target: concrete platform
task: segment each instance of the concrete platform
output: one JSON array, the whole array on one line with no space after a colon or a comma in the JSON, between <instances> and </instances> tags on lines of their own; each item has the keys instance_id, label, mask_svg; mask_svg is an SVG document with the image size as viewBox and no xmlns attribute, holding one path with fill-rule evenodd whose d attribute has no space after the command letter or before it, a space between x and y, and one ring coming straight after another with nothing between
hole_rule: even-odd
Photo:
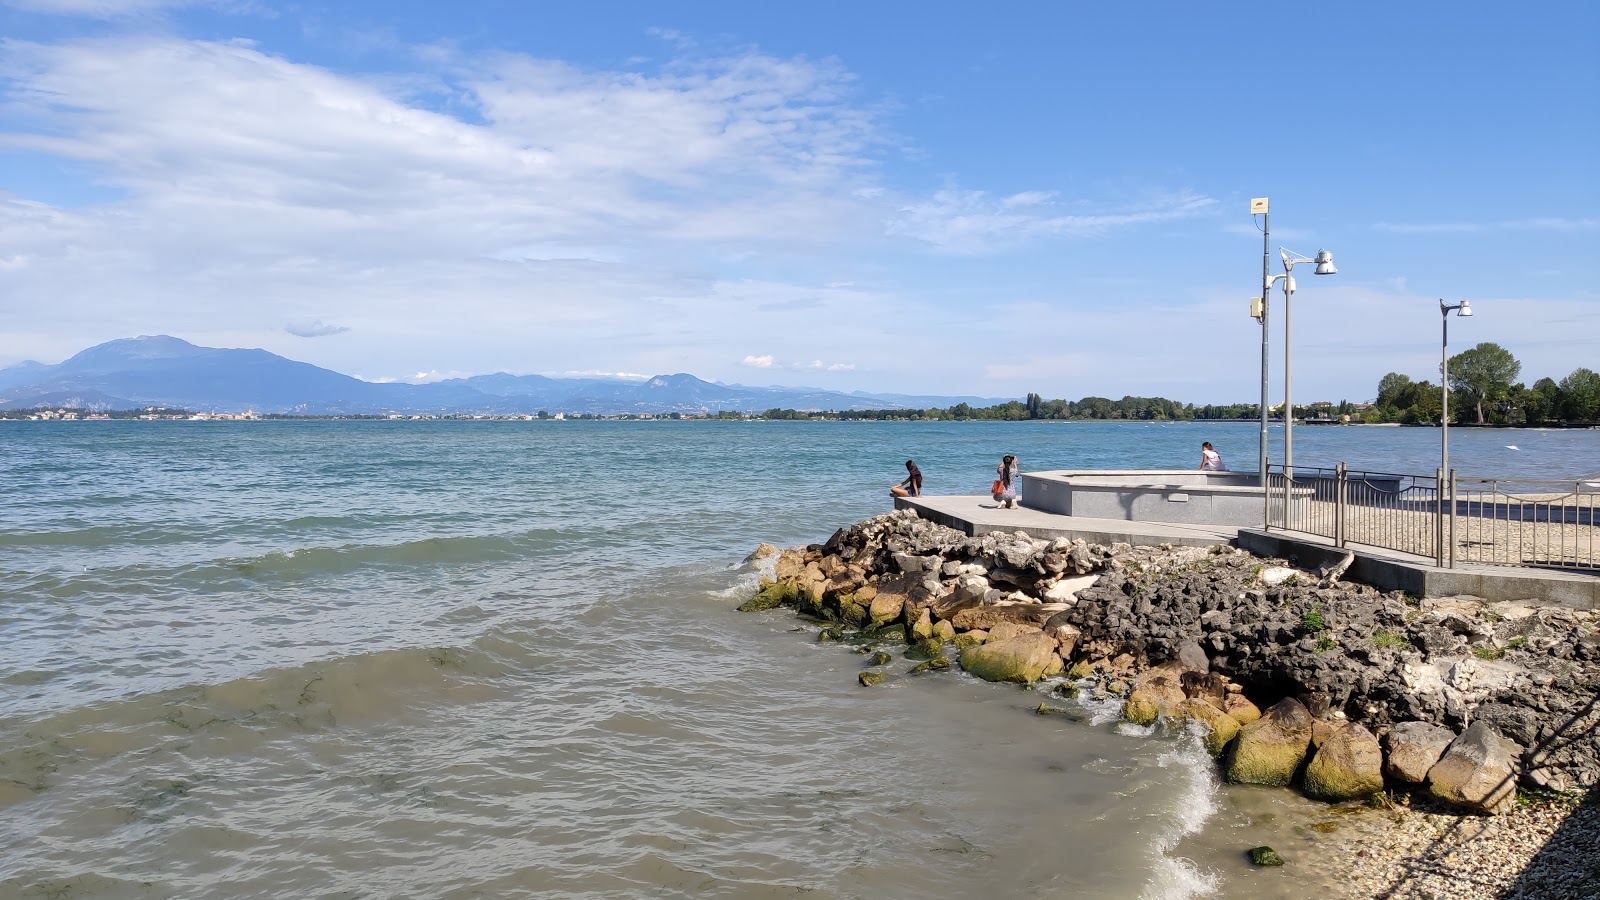
<instances>
[{"instance_id":1,"label":"concrete platform","mask_svg":"<svg viewBox=\"0 0 1600 900\"><path fill-rule=\"evenodd\" d=\"M1029 508L1001 509L989 495L941 495L895 499L896 508L915 508L920 516L974 536L996 531L1023 530L1032 536L1046 539L1062 537L1109 545L1120 541L1135 546L1156 546L1162 544L1205 547L1232 544L1238 533L1237 526L1176 524L1164 522L1144 522L1120 519L1067 516Z\"/></svg>"},{"instance_id":2,"label":"concrete platform","mask_svg":"<svg viewBox=\"0 0 1600 900\"><path fill-rule=\"evenodd\" d=\"M1193 546L1236 545L1264 557L1281 558L1311 572L1341 560L1345 551L1334 547L1331 540L1310 534L1221 525L1191 525L1063 515L1025 507L1001 510L989 495L943 495L895 499L896 508L915 508L919 516L973 536L992 532L1021 530L1036 538L1063 537L1108 545L1120 542L1136 546ZM1419 597L1472 595L1489 601L1522 600L1588 610L1600 610L1600 576L1525 567L1458 564L1454 569L1440 569L1428 558L1362 545L1348 545L1357 557L1344 577L1385 590L1402 590Z\"/></svg>"}]
</instances>

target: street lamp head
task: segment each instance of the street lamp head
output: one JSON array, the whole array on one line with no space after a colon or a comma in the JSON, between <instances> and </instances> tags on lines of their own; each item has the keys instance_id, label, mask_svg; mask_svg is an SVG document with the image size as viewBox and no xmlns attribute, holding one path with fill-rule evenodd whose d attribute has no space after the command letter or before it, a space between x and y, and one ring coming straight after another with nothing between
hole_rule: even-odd
<instances>
[{"instance_id":1,"label":"street lamp head","mask_svg":"<svg viewBox=\"0 0 1600 900\"><path fill-rule=\"evenodd\" d=\"M1318 253L1314 260L1316 263L1315 274L1320 275L1328 275L1337 274L1337 269L1333 262L1332 252L1322 249Z\"/></svg>"},{"instance_id":2,"label":"street lamp head","mask_svg":"<svg viewBox=\"0 0 1600 900\"><path fill-rule=\"evenodd\" d=\"M1459 306L1458 317L1471 317L1473 313L1470 305L1470 301L1462 300Z\"/></svg>"}]
</instances>

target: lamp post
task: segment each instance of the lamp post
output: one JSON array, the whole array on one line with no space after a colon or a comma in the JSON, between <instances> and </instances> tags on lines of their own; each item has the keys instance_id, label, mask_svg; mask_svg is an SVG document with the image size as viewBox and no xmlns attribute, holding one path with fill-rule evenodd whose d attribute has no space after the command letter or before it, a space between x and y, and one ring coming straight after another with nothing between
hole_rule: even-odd
<instances>
[{"instance_id":1,"label":"lamp post","mask_svg":"<svg viewBox=\"0 0 1600 900\"><path fill-rule=\"evenodd\" d=\"M1442 394L1441 441L1441 472L1449 474L1448 441L1449 397L1448 370L1448 319L1450 311L1456 311L1459 317L1471 317L1473 313L1468 299L1456 304L1448 304L1441 298L1439 302L1442 320L1441 361Z\"/></svg>"},{"instance_id":2,"label":"lamp post","mask_svg":"<svg viewBox=\"0 0 1600 900\"><path fill-rule=\"evenodd\" d=\"M1269 301L1272 278L1270 274L1270 229L1269 198L1252 198L1251 203L1251 214L1263 216L1263 287L1261 297L1253 298L1251 314L1261 325L1261 387L1258 471L1264 491L1267 487L1269 408L1268 384L1269 364Z\"/></svg>"},{"instance_id":3,"label":"lamp post","mask_svg":"<svg viewBox=\"0 0 1600 900\"><path fill-rule=\"evenodd\" d=\"M1272 283L1282 280L1285 305L1285 391L1284 418L1285 435L1284 464L1286 477L1292 478L1292 432L1293 410L1292 400L1291 327L1291 300L1296 287L1292 274L1293 266L1302 263L1316 263L1315 274L1320 275L1338 274L1331 252L1322 248L1315 257L1300 256L1280 247L1280 254L1285 271L1283 275L1271 277L1267 284L1269 290Z\"/></svg>"}]
</instances>

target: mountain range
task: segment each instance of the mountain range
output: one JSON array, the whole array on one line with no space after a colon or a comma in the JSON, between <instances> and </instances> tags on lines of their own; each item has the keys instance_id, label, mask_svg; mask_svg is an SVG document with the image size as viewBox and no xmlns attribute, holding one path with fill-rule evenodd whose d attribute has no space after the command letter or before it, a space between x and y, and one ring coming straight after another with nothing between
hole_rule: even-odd
<instances>
[{"instance_id":1,"label":"mountain range","mask_svg":"<svg viewBox=\"0 0 1600 900\"><path fill-rule=\"evenodd\" d=\"M970 396L922 396L831 391L801 387L757 387L709 382L684 373L657 376L643 381L595 378L558 378L500 373L424 384L374 383L260 350L201 347L171 336L159 335L115 340L91 347L54 366L31 361L0 369L0 409L26 409L45 406L118 411L158 406L209 412L306 415L515 415L541 412L597 415L740 412L759 412L774 408L829 410L948 407L962 402L981 407L1004 401Z\"/></svg>"}]
</instances>

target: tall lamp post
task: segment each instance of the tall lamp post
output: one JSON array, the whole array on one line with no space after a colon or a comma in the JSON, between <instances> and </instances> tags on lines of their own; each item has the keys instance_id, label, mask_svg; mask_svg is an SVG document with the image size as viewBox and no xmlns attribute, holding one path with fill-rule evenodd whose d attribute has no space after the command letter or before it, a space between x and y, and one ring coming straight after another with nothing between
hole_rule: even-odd
<instances>
[{"instance_id":1,"label":"tall lamp post","mask_svg":"<svg viewBox=\"0 0 1600 900\"><path fill-rule=\"evenodd\" d=\"M1441 392L1442 409L1441 426L1441 472L1448 474L1449 468L1448 445L1449 395L1448 352L1448 319L1450 311L1456 311L1459 317L1471 317L1473 313L1468 299L1456 304L1448 304L1441 298L1439 302L1442 320L1441 361L1441 375L1442 379Z\"/></svg>"},{"instance_id":2,"label":"tall lamp post","mask_svg":"<svg viewBox=\"0 0 1600 900\"><path fill-rule=\"evenodd\" d=\"M1446 496L1446 479L1450 477L1448 450L1449 391L1448 356L1448 319L1450 311L1455 310L1459 317L1469 317L1473 315L1469 300L1463 300L1457 304L1448 304L1441 298L1439 302L1442 320L1441 356L1441 464L1436 483L1436 494L1438 501L1436 544L1436 564L1443 569L1447 564L1453 567L1454 523L1454 496L1452 490L1447 501ZM1447 534L1445 509L1447 502L1451 505L1449 520L1450 528Z\"/></svg>"},{"instance_id":3,"label":"tall lamp post","mask_svg":"<svg viewBox=\"0 0 1600 900\"><path fill-rule=\"evenodd\" d=\"M1261 297L1252 298L1251 314L1261 325L1261 387L1258 471L1263 489L1267 487L1269 408L1268 382L1269 368L1269 302L1272 279L1270 272L1270 230L1269 197L1251 199L1251 214L1263 216L1263 285Z\"/></svg>"},{"instance_id":4,"label":"tall lamp post","mask_svg":"<svg viewBox=\"0 0 1600 900\"><path fill-rule=\"evenodd\" d=\"M1316 263L1315 274L1320 275L1338 274L1331 252L1322 248L1315 257L1300 256L1280 247L1280 254L1284 268L1284 274L1271 277L1267 284L1269 290L1272 283L1282 280L1285 306L1285 387L1284 426L1285 434L1284 463L1286 476L1292 479L1292 425L1293 421L1291 352L1292 344L1291 300L1296 288L1292 272L1294 265L1302 263Z\"/></svg>"}]
</instances>

